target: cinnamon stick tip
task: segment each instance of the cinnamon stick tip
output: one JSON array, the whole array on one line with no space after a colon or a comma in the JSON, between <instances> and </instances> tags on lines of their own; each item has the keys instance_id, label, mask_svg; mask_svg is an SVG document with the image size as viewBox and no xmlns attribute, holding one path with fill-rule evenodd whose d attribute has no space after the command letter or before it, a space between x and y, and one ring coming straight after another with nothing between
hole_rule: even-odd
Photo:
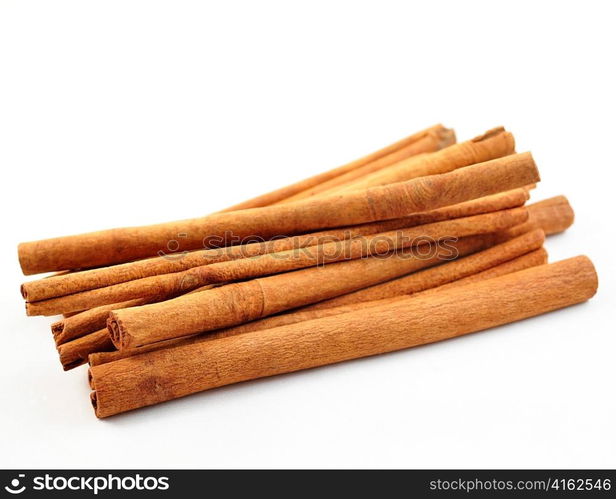
<instances>
[{"instance_id":1,"label":"cinnamon stick tip","mask_svg":"<svg viewBox=\"0 0 616 499\"><path fill-rule=\"evenodd\" d=\"M111 312L109 317L107 320L107 328L109 332L111 340L114 345L119 351L128 346L128 334L125 332L120 319L114 312Z\"/></svg>"},{"instance_id":2,"label":"cinnamon stick tip","mask_svg":"<svg viewBox=\"0 0 616 499\"><path fill-rule=\"evenodd\" d=\"M536 252L536 254L540 256L542 264L544 264L548 263L548 253L546 249L543 246L534 251Z\"/></svg>"},{"instance_id":3,"label":"cinnamon stick tip","mask_svg":"<svg viewBox=\"0 0 616 499\"><path fill-rule=\"evenodd\" d=\"M18 243L17 251L18 255L18 259L23 275L30 275L38 273L29 269L31 252L30 247L31 243L28 242Z\"/></svg>"},{"instance_id":4,"label":"cinnamon stick tip","mask_svg":"<svg viewBox=\"0 0 616 499\"><path fill-rule=\"evenodd\" d=\"M90 401L93 408L97 417L100 417L98 411L98 406L97 395L96 391L92 391L90 394Z\"/></svg>"},{"instance_id":5,"label":"cinnamon stick tip","mask_svg":"<svg viewBox=\"0 0 616 499\"><path fill-rule=\"evenodd\" d=\"M502 126L497 126L487 131L481 135L477 136L472 139L471 138L471 142L480 142L495 136L501 133L505 132L505 128Z\"/></svg>"},{"instance_id":6,"label":"cinnamon stick tip","mask_svg":"<svg viewBox=\"0 0 616 499\"><path fill-rule=\"evenodd\" d=\"M574 223L575 217L575 212L572 207L567 197L563 195L560 195L553 198L562 206L563 222L566 226L565 229L570 227Z\"/></svg>"},{"instance_id":7,"label":"cinnamon stick tip","mask_svg":"<svg viewBox=\"0 0 616 499\"><path fill-rule=\"evenodd\" d=\"M447 128L442 126L438 133L439 144L438 145L440 149L447 147L456 143L457 139L454 129Z\"/></svg>"},{"instance_id":8,"label":"cinnamon stick tip","mask_svg":"<svg viewBox=\"0 0 616 499\"><path fill-rule=\"evenodd\" d=\"M593 297L596 293L598 289L598 275L595 266L589 257L585 255L579 255L568 260L571 261L576 261L577 265L577 270L576 275L582 275L586 274L586 279L579 278L579 281L585 283L586 298L587 300Z\"/></svg>"},{"instance_id":9,"label":"cinnamon stick tip","mask_svg":"<svg viewBox=\"0 0 616 499\"><path fill-rule=\"evenodd\" d=\"M91 370L91 368L88 368L87 374L88 384L90 388L94 390L94 383L93 376Z\"/></svg>"},{"instance_id":10,"label":"cinnamon stick tip","mask_svg":"<svg viewBox=\"0 0 616 499\"><path fill-rule=\"evenodd\" d=\"M64 321L58 321L56 322L51 324L51 331L54 336L54 337L62 333L64 329Z\"/></svg>"},{"instance_id":11,"label":"cinnamon stick tip","mask_svg":"<svg viewBox=\"0 0 616 499\"><path fill-rule=\"evenodd\" d=\"M83 364L87 361L82 356L76 353L66 346L66 344L56 345L56 349L58 353L60 362L64 371L68 371L73 369Z\"/></svg>"}]
</instances>

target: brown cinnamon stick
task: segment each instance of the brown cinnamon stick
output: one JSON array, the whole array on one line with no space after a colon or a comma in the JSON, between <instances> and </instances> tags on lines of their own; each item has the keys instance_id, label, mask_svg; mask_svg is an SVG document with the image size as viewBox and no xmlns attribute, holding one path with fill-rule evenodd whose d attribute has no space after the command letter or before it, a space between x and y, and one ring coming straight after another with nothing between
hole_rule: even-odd
<instances>
[{"instance_id":1,"label":"brown cinnamon stick","mask_svg":"<svg viewBox=\"0 0 616 499\"><path fill-rule=\"evenodd\" d=\"M545 238L542 230L537 229L511 240L465 257L379 284L314 304L303 308L303 310L314 310L323 309L356 303L382 299L405 294L413 294L473 275L508 261L542 247Z\"/></svg>"},{"instance_id":2,"label":"brown cinnamon stick","mask_svg":"<svg viewBox=\"0 0 616 499\"><path fill-rule=\"evenodd\" d=\"M110 311L134 306L138 306L147 303L144 299L138 298L133 300L96 307L56 322L51 325L52 332L56 346L58 346L87 334L106 328L106 322Z\"/></svg>"},{"instance_id":3,"label":"brown cinnamon stick","mask_svg":"<svg viewBox=\"0 0 616 499\"><path fill-rule=\"evenodd\" d=\"M574 212L567 198L561 195L550 198L528 205L529 215L528 221L520 225L507 230L502 233L503 238L513 237L538 227L542 228L547 235L559 233L564 231L572 225L574 220Z\"/></svg>"},{"instance_id":4,"label":"brown cinnamon stick","mask_svg":"<svg viewBox=\"0 0 616 499\"><path fill-rule=\"evenodd\" d=\"M422 247L415 247L383 257L379 256L330 264L223 286L212 290L155 304L115 311L110 314L108 325L114 343L118 349L130 348L168 339L185 336L239 324L350 292L431 266L453 256L452 248L467 254L492 245L493 236L488 235L468 237L447 245L435 245L429 254L424 254Z\"/></svg>"},{"instance_id":5,"label":"brown cinnamon stick","mask_svg":"<svg viewBox=\"0 0 616 499\"><path fill-rule=\"evenodd\" d=\"M22 284L21 291L24 298L30 302L39 301L153 276L184 271L194 267L294 249L300 249L330 241L343 241L351 238L442 221L450 219L476 215L522 206L528 198L528 194L524 187L427 212L414 214L404 218L371 223L312 233L261 242L257 242L221 248L193 251L177 257L157 257L109 267L105 267L35 280Z\"/></svg>"},{"instance_id":6,"label":"brown cinnamon stick","mask_svg":"<svg viewBox=\"0 0 616 499\"><path fill-rule=\"evenodd\" d=\"M464 285L485 280L541 265L547 264L548 258L547 251L542 247L523 255L495 266L488 269L448 283L438 287L428 289L420 293L424 294L436 292L448 289L452 287Z\"/></svg>"},{"instance_id":7,"label":"brown cinnamon stick","mask_svg":"<svg viewBox=\"0 0 616 499\"><path fill-rule=\"evenodd\" d=\"M419 178L406 182L350 192L343 195L321 196L303 201L247 210L217 214L202 218L149 226L118 229L19 244L18 251L23 272L27 274L71 268L81 268L118 263L154 255L167 247L169 241L178 241L177 247L179 251L201 248L206 237L223 236L230 233L239 238L254 236L269 238L282 234L287 235L323 228L330 228L402 217L414 213L426 211L527 185L539 180L538 172L529 152L477 164L448 173Z\"/></svg>"},{"instance_id":8,"label":"brown cinnamon stick","mask_svg":"<svg viewBox=\"0 0 616 499\"><path fill-rule=\"evenodd\" d=\"M416 133L357 160L301 181L235 205L221 211L223 212L234 211L267 206L283 201L297 194L308 191L325 182L330 181L342 175L351 173L364 168L369 168L364 171L373 171L416 154L431 152L447 146L455 142L455 135L452 130L446 128L439 124Z\"/></svg>"},{"instance_id":9,"label":"brown cinnamon stick","mask_svg":"<svg viewBox=\"0 0 616 499\"><path fill-rule=\"evenodd\" d=\"M515 146L512 134L499 127L471 140L458 144L454 144L431 154L413 156L385 167L371 172L365 171L359 176L352 173L340 176L328 182L321 183L309 192L300 193L286 201L302 199L309 195L324 195L351 189L358 189L404 181L423 176L448 172L461 167L494 159L514 153Z\"/></svg>"},{"instance_id":10,"label":"brown cinnamon stick","mask_svg":"<svg viewBox=\"0 0 616 499\"><path fill-rule=\"evenodd\" d=\"M497 232L524 222L528 215L524 207L450 220L340 241L333 241L299 250L295 249L196 267L186 271L155 276L41 301L26 304L27 315L54 315L74 310L82 310L108 304L139 298L152 302L177 296L198 287L213 283L228 282L251 278L375 255L383 255L402 248L420 245L443 239L459 238L473 235Z\"/></svg>"},{"instance_id":11,"label":"brown cinnamon stick","mask_svg":"<svg viewBox=\"0 0 616 499\"><path fill-rule=\"evenodd\" d=\"M174 339L131 349L92 353L89 357L90 366L97 365L156 350L189 344L198 341L209 341L230 336L273 328L304 321L326 317L382 305L405 299L410 295L403 294L386 298L365 302L356 302L329 308L319 308L303 307L290 312L276 315L237 326L214 331L208 334L198 335L187 338ZM481 281L522 270L547 263L547 253L544 248L540 248L472 275L435 287L420 292L422 293L435 292L452 287ZM452 263L444 263L444 267Z\"/></svg>"},{"instance_id":12,"label":"brown cinnamon stick","mask_svg":"<svg viewBox=\"0 0 616 499\"><path fill-rule=\"evenodd\" d=\"M52 325L52 331L54 331L56 344L64 370L69 370L85 363L91 353L111 353L115 350L106 328L106 322L110 310L114 310L142 304L148 302L138 299L125 302L97 308L77 314L69 320L61 321ZM213 288L210 285L193 291L193 293Z\"/></svg>"},{"instance_id":13,"label":"brown cinnamon stick","mask_svg":"<svg viewBox=\"0 0 616 499\"><path fill-rule=\"evenodd\" d=\"M393 351L454 337L527 318L588 300L596 293L597 277L594 267L588 258L581 256L553 264L536 267L481 282L453 288L426 296L420 295L379 307L300 323L248 334L156 351L92 367L90 373L93 389L91 399L97 416L101 418L213 388L248 380L290 372Z\"/></svg>"},{"instance_id":14,"label":"brown cinnamon stick","mask_svg":"<svg viewBox=\"0 0 616 499\"><path fill-rule=\"evenodd\" d=\"M94 352L103 352L115 350L108 333L107 329L102 329L98 331L62 344L57 347L61 363L65 371L86 363L90 354Z\"/></svg>"},{"instance_id":15,"label":"brown cinnamon stick","mask_svg":"<svg viewBox=\"0 0 616 499\"><path fill-rule=\"evenodd\" d=\"M497 127L469 141L456 144L431 154L412 157L343 185L324 191L323 194L328 194L345 192L409 180L420 177L449 172L462 167L515 153L515 145L513 136L501 127Z\"/></svg>"}]
</instances>

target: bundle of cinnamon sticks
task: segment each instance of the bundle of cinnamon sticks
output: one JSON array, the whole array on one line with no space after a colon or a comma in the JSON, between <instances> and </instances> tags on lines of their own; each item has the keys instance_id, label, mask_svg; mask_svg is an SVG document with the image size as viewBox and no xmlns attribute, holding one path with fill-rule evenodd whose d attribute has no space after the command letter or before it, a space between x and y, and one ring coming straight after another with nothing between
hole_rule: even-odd
<instances>
[{"instance_id":1,"label":"bundle of cinnamon sticks","mask_svg":"<svg viewBox=\"0 0 616 499\"><path fill-rule=\"evenodd\" d=\"M66 371L88 362L92 404L98 417L105 417L231 383L284 373L429 343L529 317L588 300L597 290L597 277L592 264L584 255L548 265L544 237L566 230L573 222L573 211L564 195L529 204L530 192L541 179L531 153L516 153L513 135L500 126L468 141L456 142L454 131L436 124L355 161L221 211L203 217L140 227L128 227L23 243L17 248L23 274L55 273L44 278L27 281L21 287L28 315L63 316L50 325L61 363Z\"/></svg>"}]
</instances>

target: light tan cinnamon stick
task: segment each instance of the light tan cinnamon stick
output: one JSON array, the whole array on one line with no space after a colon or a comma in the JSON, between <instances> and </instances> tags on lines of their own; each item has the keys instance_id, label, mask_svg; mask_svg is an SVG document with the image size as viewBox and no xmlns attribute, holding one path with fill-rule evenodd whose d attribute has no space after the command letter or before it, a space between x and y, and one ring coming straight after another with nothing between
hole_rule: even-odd
<instances>
[{"instance_id":1,"label":"light tan cinnamon stick","mask_svg":"<svg viewBox=\"0 0 616 499\"><path fill-rule=\"evenodd\" d=\"M499 127L489 131L484 134L469 141L456 144L431 154L412 157L360 178L337 187L322 191L323 195L345 192L409 180L423 176L446 173L462 167L515 153L515 145L513 135Z\"/></svg>"},{"instance_id":2,"label":"light tan cinnamon stick","mask_svg":"<svg viewBox=\"0 0 616 499\"><path fill-rule=\"evenodd\" d=\"M414 134L352 162L290 185L227 208L221 212L235 211L267 206L283 201L297 194L308 191L325 182L330 181L342 175L358 171L374 171L416 154L431 152L447 146L455 142L455 135L452 130L446 128L439 124Z\"/></svg>"},{"instance_id":3,"label":"light tan cinnamon stick","mask_svg":"<svg viewBox=\"0 0 616 499\"><path fill-rule=\"evenodd\" d=\"M243 381L295 371L393 351L442 340L516 321L582 302L592 297L597 290L597 275L589 258L581 256L553 264L536 267L481 282L453 288L426 296L413 297L380 307L300 323L248 334L156 351L92 367L90 373L93 389L91 399L96 415L101 418L213 388Z\"/></svg>"},{"instance_id":4,"label":"light tan cinnamon stick","mask_svg":"<svg viewBox=\"0 0 616 499\"><path fill-rule=\"evenodd\" d=\"M470 253L492 245L493 237L487 235L469 237L447 245L435 245L430 254L424 254L420 247L415 247L383 257L379 256L330 264L223 286L212 290L150 305L114 311L110 315L108 326L114 343L118 349L131 348L168 339L190 335L239 324L350 292L431 266L453 256L455 252Z\"/></svg>"},{"instance_id":5,"label":"light tan cinnamon stick","mask_svg":"<svg viewBox=\"0 0 616 499\"><path fill-rule=\"evenodd\" d=\"M97 365L156 350L188 344L197 341L209 341L225 337L273 328L304 321L326 317L382 305L405 299L410 295L404 294L367 302L357 302L329 308L315 308L307 307L246 323L241 325L187 338L175 339L165 341L136 348L119 351L101 352L92 353L89 357L90 366ZM544 248L540 248L472 275L420 292L422 293L435 292L452 287L480 281L533 267L547 263L547 253ZM444 267L452 263L444 263Z\"/></svg>"},{"instance_id":6,"label":"light tan cinnamon stick","mask_svg":"<svg viewBox=\"0 0 616 499\"><path fill-rule=\"evenodd\" d=\"M155 276L41 301L26 304L27 315L55 315L69 311L87 309L107 304L140 298L150 302L174 297L201 286L209 284L247 279L342 261L366 257L372 255L382 255L407 247L428 244L433 241L445 240L495 232L523 223L529 217L525 208L520 208L455 219L346 240L329 242L299 250L295 249L196 267L186 271Z\"/></svg>"},{"instance_id":7,"label":"light tan cinnamon stick","mask_svg":"<svg viewBox=\"0 0 616 499\"><path fill-rule=\"evenodd\" d=\"M24 298L30 303L112 285L158 275L184 271L199 266L294 249L299 250L306 247L331 241L343 241L351 238L442 221L450 219L476 215L522 206L528 200L528 194L524 187L427 212L414 214L404 218L371 223L312 233L268 241L245 244L221 248L193 251L177 257L157 257L109 267L105 267L35 280L22 284L21 291Z\"/></svg>"},{"instance_id":8,"label":"light tan cinnamon stick","mask_svg":"<svg viewBox=\"0 0 616 499\"><path fill-rule=\"evenodd\" d=\"M413 294L473 275L508 261L542 247L545 238L542 230L537 229L511 240L465 257L379 284L350 293L304 307L303 310L316 310L369 301L382 299L405 294Z\"/></svg>"},{"instance_id":9,"label":"light tan cinnamon stick","mask_svg":"<svg viewBox=\"0 0 616 499\"><path fill-rule=\"evenodd\" d=\"M149 226L118 229L19 244L18 251L23 272L27 274L71 268L80 268L119 263L154 255L165 248L171 240L179 241L176 248L180 251L201 248L205 238L220 237L230 233L239 238L254 236L269 238L282 234L287 235L323 228L330 228L402 217L414 213L427 211L527 185L539 180L538 172L529 152L477 164L448 173L419 178L406 182L350 192L343 195L325 196L312 199L262 208L217 214L202 218ZM177 238L179 233L186 236Z\"/></svg>"},{"instance_id":10,"label":"light tan cinnamon stick","mask_svg":"<svg viewBox=\"0 0 616 499\"><path fill-rule=\"evenodd\" d=\"M514 153L515 146L512 134L499 127L469 141L452 145L433 153L413 156L374 171L364 171L358 176L355 171L320 184L308 192L304 192L287 199L287 201L302 199L311 195L323 195L339 192L353 188L365 188L373 186L405 181L422 176L448 172L463 166L486 161Z\"/></svg>"}]
</instances>

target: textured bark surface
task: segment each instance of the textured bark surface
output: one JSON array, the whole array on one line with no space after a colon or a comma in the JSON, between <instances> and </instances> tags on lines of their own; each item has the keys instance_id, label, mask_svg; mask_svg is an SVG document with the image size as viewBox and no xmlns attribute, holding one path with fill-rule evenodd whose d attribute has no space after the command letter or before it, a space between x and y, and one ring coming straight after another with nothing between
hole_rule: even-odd
<instances>
[{"instance_id":1,"label":"textured bark surface","mask_svg":"<svg viewBox=\"0 0 616 499\"><path fill-rule=\"evenodd\" d=\"M542 247L545 238L542 230L538 229L521 236L471 255L380 284L340 296L329 300L325 300L310 306L304 307L304 310L324 309L337 306L382 299L405 294L413 294L473 275Z\"/></svg>"},{"instance_id":2,"label":"textured bark surface","mask_svg":"<svg viewBox=\"0 0 616 499\"><path fill-rule=\"evenodd\" d=\"M446 173L459 168L509 155L515 153L515 144L512 134L499 127L471 140L450 146L435 153L412 157L383 169L336 188L324 191L324 194L338 193L398 182L406 181L423 176Z\"/></svg>"},{"instance_id":3,"label":"textured bark surface","mask_svg":"<svg viewBox=\"0 0 616 499\"><path fill-rule=\"evenodd\" d=\"M392 297L372 301L352 303L335 307L310 309L311 307L301 308L287 313L283 313L237 326L187 338L169 340L136 348L117 351L94 353L88 357L90 365L97 365L156 350L203 341L209 341L220 338L283 326L309 320L341 314L406 299L410 295L398 295ZM435 292L452 287L480 281L533 267L547 263L547 253L544 248L540 248L523 255L472 275L435 287L419 292L424 293Z\"/></svg>"},{"instance_id":4,"label":"textured bark surface","mask_svg":"<svg viewBox=\"0 0 616 499\"><path fill-rule=\"evenodd\" d=\"M556 234L564 231L570 227L574 221L574 212L567 198L561 195L547 199L528 205L529 215L528 221L521 225L504 231L503 238L512 237L536 228L541 228L548 235Z\"/></svg>"},{"instance_id":5,"label":"textured bark surface","mask_svg":"<svg viewBox=\"0 0 616 499\"><path fill-rule=\"evenodd\" d=\"M51 325L51 330L57 347L60 345L93 332L106 328L106 322L110 311L140 305L147 303L144 299L135 299L127 301L93 308L56 322Z\"/></svg>"},{"instance_id":6,"label":"textured bark surface","mask_svg":"<svg viewBox=\"0 0 616 499\"><path fill-rule=\"evenodd\" d=\"M184 271L195 267L293 249L299 249L329 241L342 241L353 237L369 235L392 230L492 212L521 206L528 200L528 192L523 188L513 190L485 197L398 219L377 222L306 234L263 242L258 242L220 248L192 251L178 257L170 256L153 258L117 265L78 272L72 272L24 283L21 288L22 295L30 303L153 276Z\"/></svg>"},{"instance_id":7,"label":"textured bark surface","mask_svg":"<svg viewBox=\"0 0 616 499\"><path fill-rule=\"evenodd\" d=\"M541 265L547 264L548 260L548 255L545 249L542 247L511 260L482 271L448 283L441 286L425 290L422 294L432 293L458 286L469 284L508 274L533 267Z\"/></svg>"},{"instance_id":8,"label":"textured bark surface","mask_svg":"<svg viewBox=\"0 0 616 499\"><path fill-rule=\"evenodd\" d=\"M57 350L64 370L69 370L73 368L86 363L90 354L96 352L102 352L115 350L108 333L107 329L101 329L101 330L73 340L58 346Z\"/></svg>"},{"instance_id":9,"label":"textured bark surface","mask_svg":"<svg viewBox=\"0 0 616 499\"><path fill-rule=\"evenodd\" d=\"M581 256L553 264L539 266L480 282L459 286L426 296L419 295L381 306L262 331L156 351L92 367L90 373L93 389L91 398L97 417L105 417L217 387L253 379L281 374L393 351L442 340L512 322L585 301L596 293L597 277L593 266L588 258Z\"/></svg>"},{"instance_id":10,"label":"textured bark surface","mask_svg":"<svg viewBox=\"0 0 616 499\"><path fill-rule=\"evenodd\" d=\"M330 264L223 286L215 289L154 304L114 311L110 315L108 324L114 343L118 349L132 348L168 339L185 336L240 324L353 291L428 267L454 255L454 248L465 254L480 250L493 244L493 237L488 235L465 238L448 246L436 246L426 253L424 247L416 247L382 257L373 257Z\"/></svg>"},{"instance_id":11,"label":"textured bark surface","mask_svg":"<svg viewBox=\"0 0 616 499\"><path fill-rule=\"evenodd\" d=\"M155 255L166 248L170 241L177 241L177 251L203 248L204 238L221 237L229 233L240 238L255 236L270 238L280 234L289 235L324 228L330 228L398 218L414 213L423 212L524 186L539 181L539 175L531 155L523 153L473 165L447 173L419 178L405 182L349 192L342 195L320 196L302 201L240 211L216 214L206 217L149 226L122 228L19 244L18 252L22 270L25 274L58 270L75 269L119 263Z\"/></svg>"},{"instance_id":12,"label":"textured bark surface","mask_svg":"<svg viewBox=\"0 0 616 499\"><path fill-rule=\"evenodd\" d=\"M300 249L295 249L206 265L175 273L158 275L119 284L26 304L27 315L55 315L76 310L82 310L138 298L151 302L174 297L204 285L252 278L375 255L383 255L403 248L437 241L495 232L523 223L529 217L525 207L450 220L340 241L335 241Z\"/></svg>"}]
</instances>

